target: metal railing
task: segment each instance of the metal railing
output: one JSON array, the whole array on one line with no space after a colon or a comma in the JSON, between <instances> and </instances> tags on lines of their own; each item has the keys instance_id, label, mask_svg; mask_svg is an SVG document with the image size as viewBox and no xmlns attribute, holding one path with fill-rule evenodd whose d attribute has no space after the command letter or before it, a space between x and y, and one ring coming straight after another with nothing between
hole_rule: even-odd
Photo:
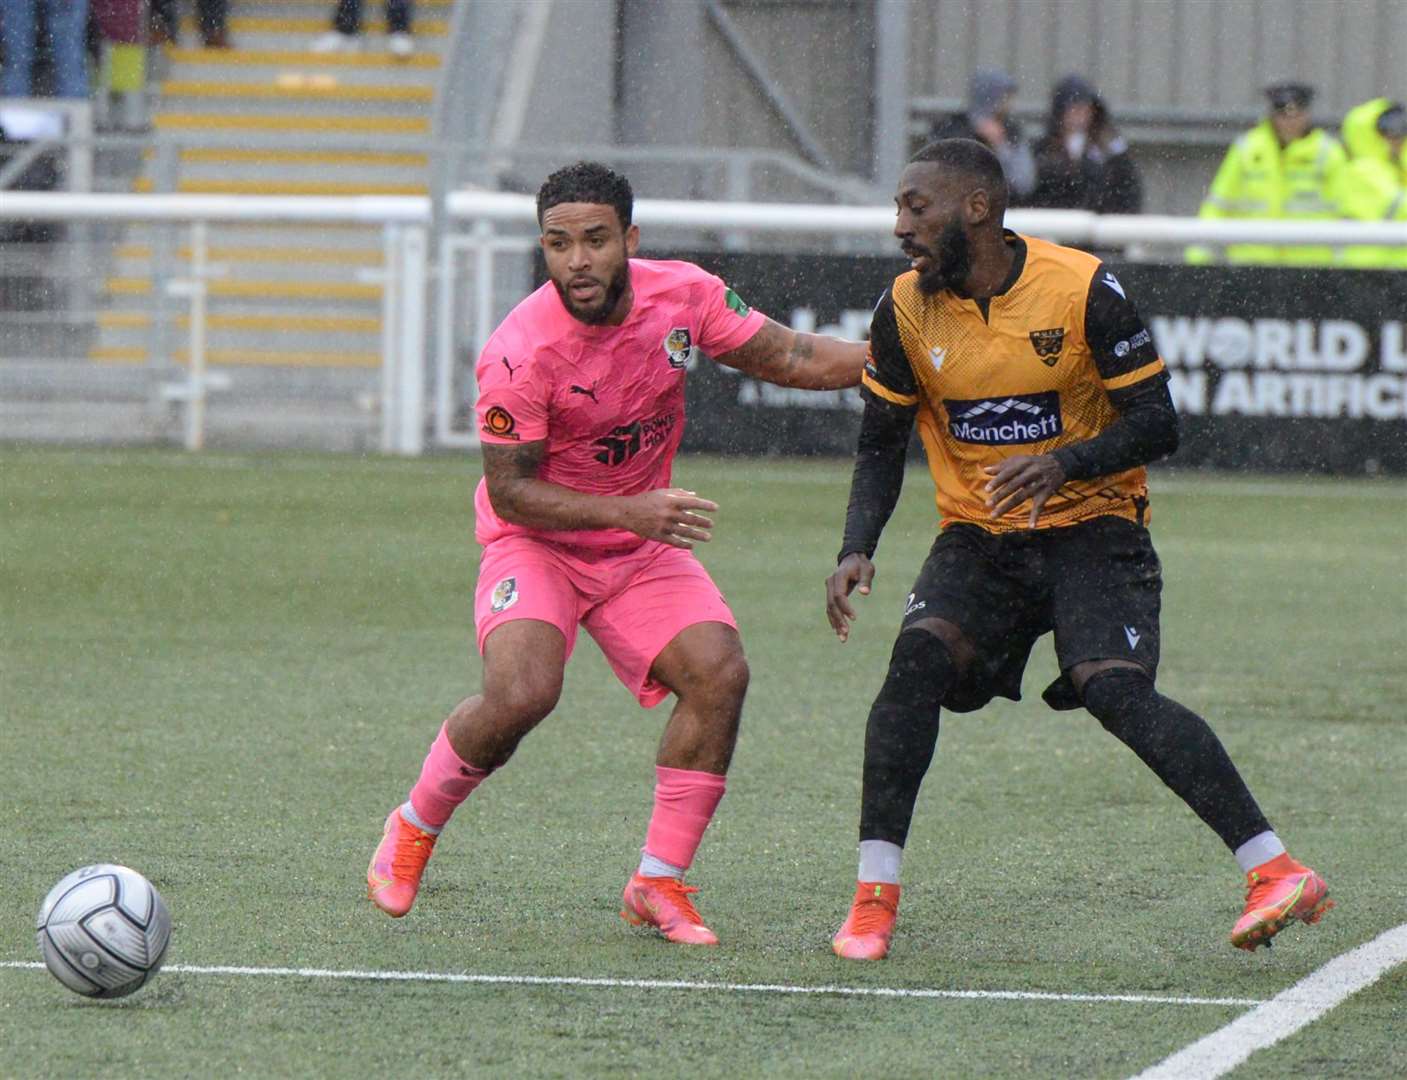
<instances>
[{"instance_id":1,"label":"metal railing","mask_svg":"<svg viewBox=\"0 0 1407 1080\"><path fill-rule=\"evenodd\" d=\"M4 145L8 155L0 163L0 191L13 187L30 167L49 154L61 155L66 163L62 173L66 190L80 192L92 190L93 181L93 148L94 126L92 105L88 101L48 98L0 98L0 126L11 141Z\"/></svg>"},{"instance_id":2,"label":"metal railing","mask_svg":"<svg viewBox=\"0 0 1407 1080\"><path fill-rule=\"evenodd\" d=\"M532 196L463 190L450 195L440 209L448 226L435 253L435 337L433 360L426 348L431 296L430 199L420 197L284 198L186 195L87 195L8 193L0 202L0 220L69 222L162 221L189 228L191 270L171 287L188 304L189 372L167 392L186 409L185 445L198 449L211 377L205 362L206 292L210 273L205 227L214 222L358 223L382 229L381 449L390 453L419 454L429 433L438 446L473 446L476 437L454 423L472 397L471 363L503 312L522 295L530 280L528 255L536 245L536 206ZM1085 211L1011 211L1006 222L1016 230L1090 248L1242 244L1387 245L1407 248L1407 223L1224 221L1166 217L1099 216ZM893 211L887 207L702 202L642 199L636 203L635 222L646 229L696 229L768 239L798 233L833 238L864 237L882 244L893 228ZM151 356L147 362L177 372L170 356ZM508 277L501 272L506 257L516 260ZM433 361L433 381L425 376Z\"/></svg>"},{"instance_id":3,"label":"metal railing","mask_svg":"<svg viewBox=\"0 0 1407 1080\"><path fill-rule=\"evenodd\" d=\"M160 388L164 399L184 406L184 446L194 451L204 446L206 406L210 392L229 386L228 376L215 377L207 367L208 295L214 271L209 258L208 228L212 223L303 224L361 224L381 228L383 261L373 274L381 289L381 449L386 453L419 454L423 448L428 200L422 197L366 196L333 198L187 195L72 194L12 192L0 201L0 220L72 223L168 223L188 228L189 264L184 275L154 282L154 287L188 303L186 372L179 381L174 355L155 353L147 357L147 365L168 372L174 377Z\"/></svg>"}]
</instances>

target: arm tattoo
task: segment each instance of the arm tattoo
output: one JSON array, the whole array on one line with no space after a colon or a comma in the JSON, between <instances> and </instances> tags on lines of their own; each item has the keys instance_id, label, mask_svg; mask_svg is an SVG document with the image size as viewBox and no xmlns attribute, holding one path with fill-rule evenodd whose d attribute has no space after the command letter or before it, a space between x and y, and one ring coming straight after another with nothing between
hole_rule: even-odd
<instances>
[{"instance_id":1,"label":"arm tattoo","mask_svg":"<svg viewBox=\"0 0 1407 1080\"><path fill-rule=\"evenodd\" d=\"M769 318L755 335L746 342L717 359L749 376L780 385L792 385L795 372L811 362L815 350L810 335L797 333Z\"/></svg>"},{"instance_id":2,"label":"arm tattoo","mask_svg":"<svg viewBox=\"0 0 1407 1080\"><path fill-rule=\"evenodd\" d=\"M520 481L536 479L538 470L546 454L546 440L517 444L481 444L484 475L491 501L495 504L511 505L514 497L514 489Z\"/></svg>"}]
</instances>

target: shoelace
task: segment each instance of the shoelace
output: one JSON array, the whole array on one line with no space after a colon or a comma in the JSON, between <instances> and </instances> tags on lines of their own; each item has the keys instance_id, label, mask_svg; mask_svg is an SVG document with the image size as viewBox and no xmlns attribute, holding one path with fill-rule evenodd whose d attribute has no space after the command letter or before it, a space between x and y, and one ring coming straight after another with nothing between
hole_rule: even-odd
<instances>
[{"instance_id":1,"label":"shoelace","mask_svg":"<svg viewBox=\"0 0 1407 1080\"><path fill-rule=\"evenodd\" d=\"M851 933L857 935L879 933L887 931L894 914L895 909L878 898L868 897L856 904L854 911L855 917L851 925Z\"/></svg>"},{"instance_id":2,"label":"shoelace","mask_svg":"<svg viewBox=\"0 0 1407 1080\"><path fill-rule=\"evenodd\" d=\"M392 857L392 876L397 879L415 879L419 877L437 838L432 835L411 827L401 831L397 838Z\"/></svg>"},{"instance_id":3,"label":"shoelace","mask_svg":"<svg viewBox=\"0 0 1407 1080\"><path fill-rule=\"evenodd\" d=\"M657 886L660 892L677 907L685 919L696 925L703 925L703 920L688 896L700 892L697 887L686 885L674 879L668 879Z\"/></svg>"}]
</instances>

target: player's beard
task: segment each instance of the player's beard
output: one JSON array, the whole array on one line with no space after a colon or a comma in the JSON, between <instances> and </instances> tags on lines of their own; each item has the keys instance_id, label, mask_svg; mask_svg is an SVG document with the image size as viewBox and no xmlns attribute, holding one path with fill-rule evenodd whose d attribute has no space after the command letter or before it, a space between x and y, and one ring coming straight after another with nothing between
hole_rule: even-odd
<instances>
[{"instance_id":1,"label":"player's beard","mask_svg":"<svg viewBox=\"0 0 1407 1080\"><path fill-rule=\"evenodd\" d=\"M583 307L574 302L568 289L554 278L553 283L565 307L574 318L588 325L602 325L608 320L629 284L629 259L623 261L608 283L600 303L591 307Z\"/></svg>"},{"instance_id":2,"label":"player's beard","mask_svg":"<svg viewBox=\"0 0 1407 1080\"><path fill-rule=\"evenodd\" d=\"M919 289L927 295L933 295L946 288L960 290L971 272L973 259L971 242L959 217L954 215L943 227L939 234L928 268L921 273L917 281Z\"/></svg>"}]
</instances>

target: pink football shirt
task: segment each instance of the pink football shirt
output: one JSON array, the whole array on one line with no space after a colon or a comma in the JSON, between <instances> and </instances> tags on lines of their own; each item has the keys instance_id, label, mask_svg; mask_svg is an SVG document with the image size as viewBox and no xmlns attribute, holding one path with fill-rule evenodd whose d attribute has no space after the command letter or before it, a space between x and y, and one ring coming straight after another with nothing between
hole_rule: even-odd
<instances>
[{"instance_id":1,"label":"pink football shirt","mask_svg":"<svg viewBox=\"0 0 1407 1080\"><path fill-rule=\"evenodd\" d=\"M478 396L476 412L481 442L501 445L547 440L547 453L538 475L542 480L588 494L629 495L670 486L671 465L684 431L686 368L699 350L716 357L744 344L763 326L765 316L748 308L719 278L688 262L632 259L629 264L634 303L621 326L589 326L570 316L550 280L515 307L486 344L477 364ZM494 512L482 479L475 495L476 538L482 545L510 535L538 535L558 543L593 548L626 547L643 542L626 530L552 531L531 529L502 521Z\"/></svg>"}]
</instances>

